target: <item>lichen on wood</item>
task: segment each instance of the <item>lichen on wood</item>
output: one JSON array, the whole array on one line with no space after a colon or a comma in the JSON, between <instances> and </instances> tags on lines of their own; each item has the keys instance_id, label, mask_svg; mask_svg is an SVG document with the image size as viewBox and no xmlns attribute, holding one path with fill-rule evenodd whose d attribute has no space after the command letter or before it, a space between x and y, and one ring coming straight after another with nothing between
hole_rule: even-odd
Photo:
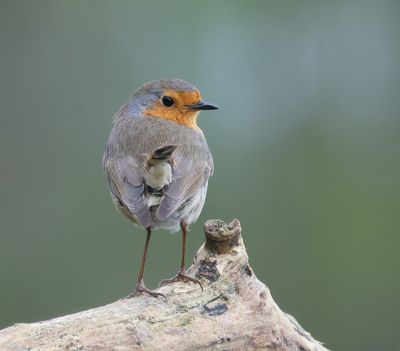
<instances>
[{"instance_id":1,"label":"lichen on wood","mask_svg":"<svg viewBox=\"0 0 400 351\"><path fill-rule=\"evenodd\" d=\"M207 221L205 225L206 242L200 247L188 272L200 279L204 289L203 293L197 284L180 282L165 286L158 289L166 298L156 298L144 295L127 299L122 299L108 305L70 315L36 323L16 324L0 331L0 351L28 351L65 350L84 351L113 350L117 351L132 350L273 350L321 351L327 350L297 323L293 317L281 311L273 299L268 288L258 280L249 264L247 254L242 240L240 222L235 219L229 225L219 220Z\"/></svg>"}]
</instances>

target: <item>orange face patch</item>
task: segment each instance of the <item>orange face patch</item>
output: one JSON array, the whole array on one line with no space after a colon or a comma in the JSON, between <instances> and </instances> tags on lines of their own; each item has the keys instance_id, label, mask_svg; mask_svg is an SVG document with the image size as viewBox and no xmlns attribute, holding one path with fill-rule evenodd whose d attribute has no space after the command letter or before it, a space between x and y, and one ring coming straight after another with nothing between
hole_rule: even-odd
<instances>
[{"instance_id":1,"label":"orange face patch","mask_svg":"<svg viewBox=\"0 0 400 351\"><path fill-rule=\"evenodd\" d=\"M172 106L168 107L163 104L161 100L155 103L152 108L144 111L144 115L155 117L162 118L185 126L196 130L201 131L197 124L197 119L199 111L190 110L187 106L198 104L202 99L200 93L197 91L184 92L180 92L172 90L166 90L162 96L168 96L172 98L174 102Z\"/></svg>"}]
</instances>

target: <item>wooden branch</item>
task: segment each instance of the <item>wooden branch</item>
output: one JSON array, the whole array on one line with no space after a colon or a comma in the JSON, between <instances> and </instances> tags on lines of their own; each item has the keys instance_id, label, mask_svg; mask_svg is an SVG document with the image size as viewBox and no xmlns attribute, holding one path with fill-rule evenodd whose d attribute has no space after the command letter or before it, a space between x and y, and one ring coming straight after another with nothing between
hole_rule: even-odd
<instances>
[{"instance_id":1,"label":"wooden branch","mask_svg":"<svg viewBox=\"0 0 400 351\"><path fill-rule=\"evenodd\" d=\"M228 225L219 220L210 220L205 223L206 242L198 251L188 272L200 279L204 287L203 293L197 284L180 282L157 289L167 298L153 298L146 295L117 301L108 305L74 314L41 322L26 324L18 324L0 331L0 351L53 350L89 351L102 350L254 350L259 349L266 350L321 351L326 349L299 325L293 317L281 311L271 296L269 289L258 280L248 262L248 257L241 236L241 229L239 221L235 219Z\"/></svg>"}]
</instances>

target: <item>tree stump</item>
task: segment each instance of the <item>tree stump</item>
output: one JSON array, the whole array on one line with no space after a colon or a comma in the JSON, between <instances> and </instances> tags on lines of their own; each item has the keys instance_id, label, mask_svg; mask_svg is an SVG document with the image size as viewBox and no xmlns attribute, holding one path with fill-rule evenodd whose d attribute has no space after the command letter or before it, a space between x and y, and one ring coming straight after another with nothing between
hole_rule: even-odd
<instances>
[{"instance_id":1,"label":"tree stump","mask_svg":"<svg viewBox=\"0 0 400 351\"><path fill-rule=\"evenodd\" d=\"M0 331L0 351L29 351L60 350L81 351L112 350L116 351L129 350L276 350L318 351L327 350L297 323L293 317L281 311L273 299L268 288L258 280L249 264L247 255L241 235L241 229L239 221L235 219L228 225L219 220L208 220L205 225L206 242L200 247L188 272L200 279L204 289L203 293L198 284L178 282L158 289L167 298L155 298L145 295L127 299L122 299L108 305L42 322L16 324Z\"/></svg>"}]
</instances>

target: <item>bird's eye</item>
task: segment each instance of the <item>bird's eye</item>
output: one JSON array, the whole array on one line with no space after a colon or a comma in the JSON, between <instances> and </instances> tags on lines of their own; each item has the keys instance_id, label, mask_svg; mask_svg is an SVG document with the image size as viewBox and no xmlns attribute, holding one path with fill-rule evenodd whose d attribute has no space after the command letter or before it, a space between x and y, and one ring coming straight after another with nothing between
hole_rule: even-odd
<instances>
[{"instance_id":1,"label":"bird's eye","mask_svg":"<svg viewBox=\"0 0 400 351\"><path fill-rule=\"evenodd\" d=\"M163 96L162 98L162 102L164 106L169 107L171 107L174 103L174 102L173 98L172 98L168 96Z\"/></svg>"}]
</instances>

